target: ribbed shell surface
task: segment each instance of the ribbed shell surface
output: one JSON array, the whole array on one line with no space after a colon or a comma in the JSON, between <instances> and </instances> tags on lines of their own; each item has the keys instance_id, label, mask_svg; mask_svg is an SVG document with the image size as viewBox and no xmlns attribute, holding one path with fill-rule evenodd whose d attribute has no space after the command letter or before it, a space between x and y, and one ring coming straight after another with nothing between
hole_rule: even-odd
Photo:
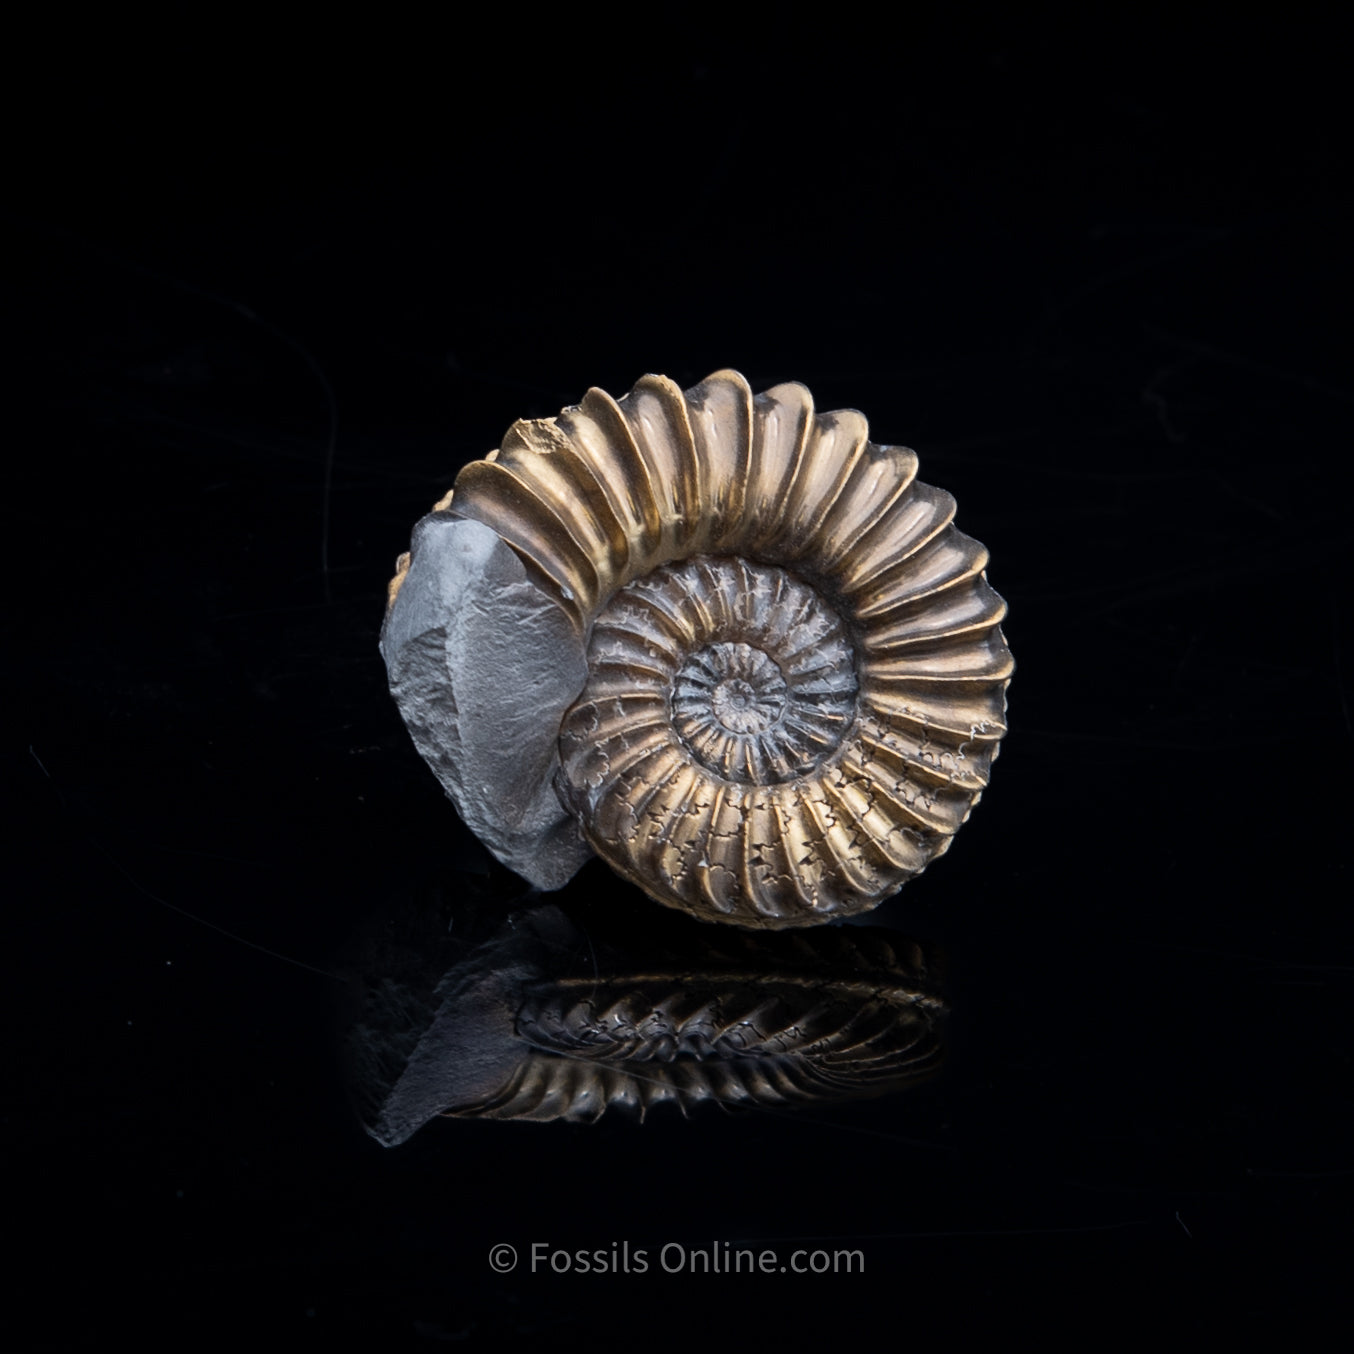
<instances>
[{"instance_id":1,"label":"ribbed shell surface","mask_svg":"<svg viewBox=\"0 0 1354 1354\"><path fill-rule=\"evenodd\" d=\"M597 389L557 417L514 424L498 452L465 468L440 508L487 524L512 547L574 617L588 650L589 683L562 723L558 791L596 851L649 895L701 918L757 927L809 925L870 909L945 850L981 795L1005 728L1005 691L1014 665L999 626L1007 608L985 579L986 548L954 529L951 495L917 481L915 452L870 442L866 420L856 411L816 413L808 390L790 383L754 397L743 376L724 370L684 393L666 377L646 376L619 402Z\"/></svg>"}]
</instances>

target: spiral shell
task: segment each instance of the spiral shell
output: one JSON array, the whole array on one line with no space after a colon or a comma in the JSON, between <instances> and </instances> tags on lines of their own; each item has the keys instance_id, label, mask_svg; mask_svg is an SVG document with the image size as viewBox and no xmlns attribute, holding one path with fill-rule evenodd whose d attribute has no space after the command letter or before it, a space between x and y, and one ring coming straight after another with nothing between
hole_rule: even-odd
<instances>
[{"instance_id":1,"label":"spiral shell","mask_svg":"<svg viewBox=\"0 0 1354 1354\"><path fill-rule=\"evenodd\" d=\"M722 370L685 393L666 377L646 376L619 402L597 389L555 418L516 423L497 452L464 468L439 510L489 526L569 614L587 651L587 683L561 721L556 791L595 851L654 898L702 918L758 927L804 926L870 909L943 852L982 794L1004 730L1005 691L1014 665L999 626L1007 608L985 579L986 548L954 529L952 496L918 481L914 451L871 443L865 418L855 410L817 413L804 386L784 384L755 397L741 374Z\"/></svg>"}]
</instances>

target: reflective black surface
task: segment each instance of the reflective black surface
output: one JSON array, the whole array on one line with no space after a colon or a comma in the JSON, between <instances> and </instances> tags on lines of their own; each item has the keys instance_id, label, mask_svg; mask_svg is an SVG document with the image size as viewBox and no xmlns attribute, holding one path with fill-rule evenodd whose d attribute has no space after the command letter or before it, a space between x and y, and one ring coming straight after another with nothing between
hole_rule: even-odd
<instances>
[{"instance_id":1,"label":"reflective black surface","mask_svg":"<svg viewBox=\"0 0 1354 1354\"><path fill-rule=\"evenodd\" d=\"M595 1123L610 1110L643 1119L657 1106L674 1106L684 1114L713 1104L731 1110L822 1105L894 1094L934 1075L942 1065L945 1008L941 961L895 930L862 926L822 928L815 933L760 934L627 906L578 906L574 916L552 903L492 912L491 932L479 936L487 913L473 879L459 881L469 908L448 909L429 897L414 899L404 915L391 910L361 950L354 1017L347 1042L350 1084L363 1125L378 1142L397 1147L436 1115Z\"/></svg>"},{"instance_id":2,"label":"reflective black surface","mask_svg":"<svg viewBox=\"0 0 1354 1354\"><path fill-rule=\"evenodd\" d=\"M7 608L16 808L7 918L10 1061L6 1115L19 1347L79 1348L127 1331L176 1348L236 1322L256 1337L481 1347L670 1338L707 1344L716 1303L732 1336L1001 1333L1019 1321L1097 1341L1137 1313L1191 1337L1280 1318L1291 1334L1326 1304L1351 1201L1350 692L1348 201L1329 34L1290 30L994 25L912 19L906 38L787 31L775 39L679 29L616 64L580 29L437 47L415 31L254 28L181 34L167 59L149 27L34 41L12 174L9 236L11 534L22 548ZM475 912L486 937L512 912L562 903L584 937L640 897L594 863L557 899L530 898L461 828L398 721L376 648L385 583L416 519L513 422L659 370L686 385L727 364L764 386L801 379L824 407L859 406L877 438L915 446L926 478L953 491L1011 609L1011 729L989 791L948 856L870 919L947 956L944 1070L898 1096L809 1106L608 1113L595 1124L436 1120L389 1150L366 1135L348 1095L344 1052L367 941L393 918ZM773 1252L772 1274L667 1274L667 1244ZM864 1274L788 1273L795 1251L861 1251ZM575 1257L646 1250L648 1273ZM498 1243L518 1248L513 1273L490 1267Z\"/></svg>"}]
</instances>

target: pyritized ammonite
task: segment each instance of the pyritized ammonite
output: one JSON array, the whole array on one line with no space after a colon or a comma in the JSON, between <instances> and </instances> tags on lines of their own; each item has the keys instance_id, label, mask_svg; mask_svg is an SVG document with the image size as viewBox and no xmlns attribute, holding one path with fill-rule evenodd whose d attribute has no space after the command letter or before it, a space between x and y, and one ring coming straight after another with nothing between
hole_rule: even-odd
<instances>
[{"instance_id":1,"label":"pyritized ammonite","mask_svg":"<svg viewBox=\"0 0 1354 1354\"><path fill-rule=\"evenodd\" d=\"M653 897L707 919L769 928L810 924L870 909L945 850L983 791L1002 733L1011 659L999 626L1006 606L985 581L986 549L952 527L953 498L916 480L916 453L870 442L864 417L853 411L817 414L804 387L786 384L756 397L738 373L721 371L685 393L665 377L647 376L620 402L596 390L555 418L516 423L498 452L463 469L452 493L420 525L393 585L382 645L405 720L469 824L504 861L543 887L560 887L592 849Z\"/></svg>"}]
</instances>

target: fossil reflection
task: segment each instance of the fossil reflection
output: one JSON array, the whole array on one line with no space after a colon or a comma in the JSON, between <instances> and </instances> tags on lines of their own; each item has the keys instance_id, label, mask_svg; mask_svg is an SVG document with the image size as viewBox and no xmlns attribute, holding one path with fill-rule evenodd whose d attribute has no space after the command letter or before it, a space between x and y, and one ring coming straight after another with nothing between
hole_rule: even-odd
<instances>
[{"instance_id":1,"label":"fossil reflection","mask_svg":"<svg viewBox=\"0 0 1354 1354\"><path fill-rule=\"evenodd\" d=\"M401 1143L435 1115L508 1119L595 1121L613 1105L639 1115L666 1101L684 1113L706 1101L726 1106L780 1106L868 1098L904 1089L935 1072L941 1059L940 1024L945 1012L933 962L915 942L882 927L849 927L798 933L715 932L683 918L644 918L643 930L618 922L578 924L557 906L519 913L488 938L466 947L447 970L368 976L350 1041L360 1113L368 1133L388 1147Z\"/></svg>"}]
</instances>

